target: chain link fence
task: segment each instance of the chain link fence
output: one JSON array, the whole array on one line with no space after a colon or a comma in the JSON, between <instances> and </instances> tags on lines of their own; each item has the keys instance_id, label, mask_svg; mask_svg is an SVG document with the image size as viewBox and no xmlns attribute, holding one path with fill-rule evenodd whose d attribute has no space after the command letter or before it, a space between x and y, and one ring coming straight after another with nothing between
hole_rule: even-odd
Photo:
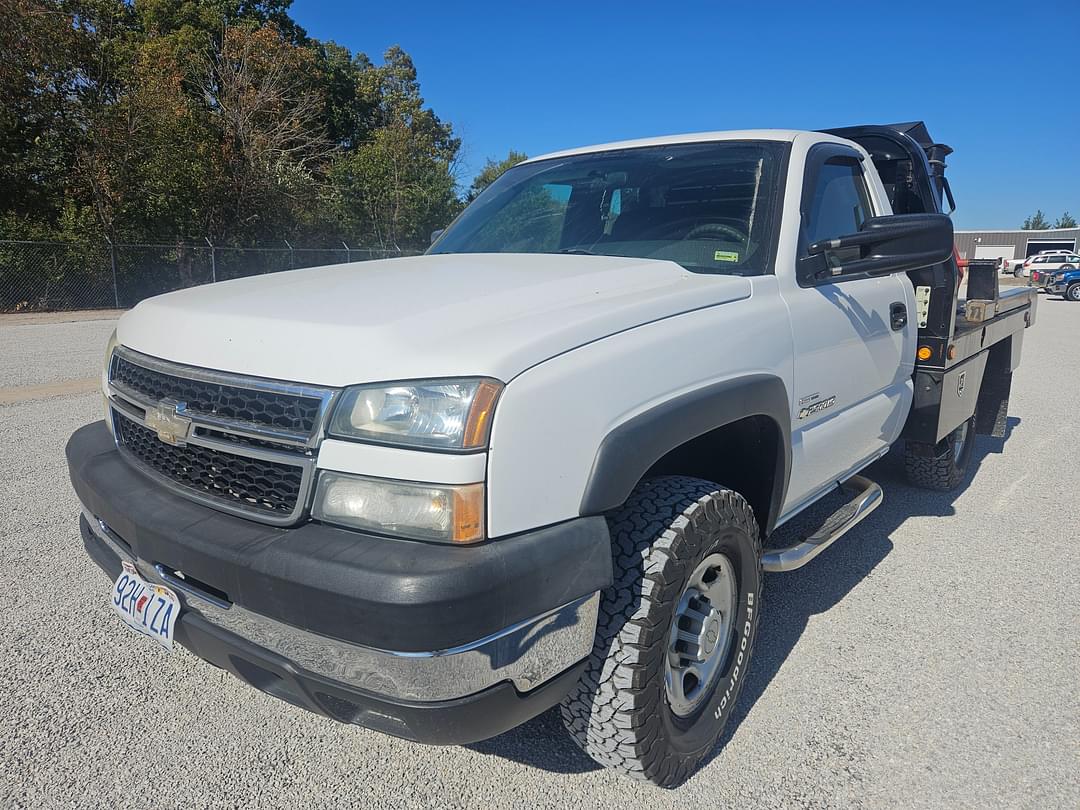
<instances>
[{"instance_id":1,"label":"chain link fence","mask_svg":"<svg viewBox=\"0 0 1080 810\"><path fill-rule=\"evenodd\" d=\"M341 248L311 248L284 246L243 248L184 244L85 244L32 241L0 240L0 313L127 308L146 298L178 289L224 280L285 270L414 254L409 252L348 247L343 241Z\"/></svg>"}]
</instances>

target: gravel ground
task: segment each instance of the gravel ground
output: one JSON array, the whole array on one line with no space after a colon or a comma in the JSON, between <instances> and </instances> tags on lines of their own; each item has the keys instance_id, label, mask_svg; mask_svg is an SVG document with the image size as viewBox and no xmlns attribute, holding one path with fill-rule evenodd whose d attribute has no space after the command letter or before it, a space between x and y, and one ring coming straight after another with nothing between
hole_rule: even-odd
<instances>
[{"instance_id":1,"label":"gravel ground","mask_svg":"<svg viewBox=\"0 0 1080 810\"><path fill-rule=\"evenodd\" d=\"M99 417L99 397L89 394L0 406L0 510L0 806L253 806L544 806L987 807L1080 807L1080 563L1075 516L1058 494L1074 482L1080 429L1070 417L1080 406L1080 356L1073 350L1080 325L1080 306L1044 299L1015 383L1009 441L979 439L974 480L953 495L926 494L903 485L895 458L885 458L869 474L885 486L885 504L806 570L768 577L758 650L732 726L710 764L677 791L664 792L597 769L566 740L554 712L494 740L468 747L429 748L321 719L252 690L182 650L171 657L123 628L107 607L108 582L83 554L76 526L77 505L66 478L63 444L74 428ZM0 388L95 375L110 322L0 327ZM799 527L784 527L789 541Z\"/></svg>"},{"instance_id":2,"label":"gravel ground","mask_svg":"<svg viewBox=\"0 0 1080 810\"><path fill-rule=\"evenodd\" d=\"M32 322L25 316L0 316L0 389L28 386L93 377L99 374L106 342L116 323L115 319L91 320L76 320L54 323Z\"/></svg>"}]
</instances>

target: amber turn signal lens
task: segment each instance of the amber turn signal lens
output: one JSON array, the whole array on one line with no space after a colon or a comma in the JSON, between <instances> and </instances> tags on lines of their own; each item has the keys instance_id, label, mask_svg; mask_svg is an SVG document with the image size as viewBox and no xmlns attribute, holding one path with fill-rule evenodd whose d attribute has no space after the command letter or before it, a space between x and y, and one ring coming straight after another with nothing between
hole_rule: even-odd
<instances>
[{"instance_id":1,"label":"amber turn signal lens","mask_svg":"<svg viewBox=\"0 0 1080 810\"><path fill-rule=\"evenodd\" d=\"M917 352L917 356L920 361L925 361L931 358L933 353L931 348L926 346L921 346Z\"/></svg>"},{"instance_id":2,"label":"amber turn signal lens","mask_svg":"<svg viewBox=\"0 0 1080 810\"><path fill-rule=\"evenodd\" d=\"M477 448L486 446L488 439L494 407L502 388L502 384L489 380L484 380L479 383L469 410L463 436L463 448Z\"/></svg>"},{"instance_id":3,"label":"amber turn signal lens","mask_svg":"<svg viewBox=\"0 0 1080 810\"><path fill-rule=\"evenodd\" d=\"M947 352L947 356L949 360L955 359L956 355L956 350L955 345L949 345Z\"/></svg>"},{"instance_id":4,"label":"amber turn signal lens","mask_svg":"<svg viewBox=\"0 0 1080 810\"><path fill-rule=\"evenodd\" d=\"M456 487L451 491L453 495L453 503L452 542L462 544L477 542L484 539L484 487L481 483L467 486Z\"/></svg>"}]
</instances>

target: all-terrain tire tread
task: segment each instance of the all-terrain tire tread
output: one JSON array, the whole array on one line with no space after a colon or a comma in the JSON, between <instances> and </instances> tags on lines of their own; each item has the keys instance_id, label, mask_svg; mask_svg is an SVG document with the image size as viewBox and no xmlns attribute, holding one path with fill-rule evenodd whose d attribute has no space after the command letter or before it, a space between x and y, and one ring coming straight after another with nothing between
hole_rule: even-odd
<instances>
[{"instance_id":1,"label":"all-terrain tire tread","mask_svg":"<svg viewBox=\"0 0 1080 810\"><path fill-rule=\"evenodd\" d=\"M917 455L911 443L904 443L904 462L906 478L911 485L928 490L941 491L951 491L961 484L967 473L967 462L971 454L967 446L963 452L968 458L956 459L951 436L945 440L946 448L941 454L929 456ZM975 416L969 420L968 444L973 444L975 440Z\"/></svg>"},{"instance_id":2,"label":"all-terrain tire tread","mask_svg":"<svg viewBox=\"0 0 1080 810\"><path fill-rule=\"evenodd\" d=\"M648 653L654 643L663 642L668 630L666 623L649 619L650 607L661 601L677 599L682 583L676 578L674 546L686 544L685 553L698 553L702 533L686 531L700 521L721 519L742 529L752 539L759 558L761 543L757 521L747 502L738 493L697 478L670 476L647 480L638 486L626 503L609 518L613 548L613 585L602 594L599 609L597 639L580 683L561 702L562 723L578 746L599 764L616 769L636 779L670 787L685 781L711 749L711 744L689 756L676 754L657 742L661 731L652 679L663 678L663 665L653 656L650 664Z\"/></svg>"}]
</instances>

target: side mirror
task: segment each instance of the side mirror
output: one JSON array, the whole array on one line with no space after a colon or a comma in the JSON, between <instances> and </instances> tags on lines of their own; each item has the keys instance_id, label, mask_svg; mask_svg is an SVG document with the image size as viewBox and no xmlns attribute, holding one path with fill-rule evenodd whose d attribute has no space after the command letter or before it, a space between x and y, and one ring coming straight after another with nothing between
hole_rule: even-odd
<instances>
[{"instance_id":1,"label":"side mirror","mask_svg":"<svg viewBox=\"0 0 1080 810\"><path fill-rule=\"evenodd\" d=\"M811 244L808 250L809 256L803 260L807 266L799 269L815 280L862 274L872 275L912 271L944 262L952 256L954 248L952 221L945 214L909 214L878 217L867 220L857 233Z\"/></svg>"},{"instance_id":2,"label":"side mirror","mask_svg":"<svg viewBox=\"0 0 1080 810\"><path fill-rule=\"evenodd\" d=\"M445 229L438 229L431 232L430 237L430 244L434 244L440 236L444 233Z\"/></svg>"}]
</instances>

